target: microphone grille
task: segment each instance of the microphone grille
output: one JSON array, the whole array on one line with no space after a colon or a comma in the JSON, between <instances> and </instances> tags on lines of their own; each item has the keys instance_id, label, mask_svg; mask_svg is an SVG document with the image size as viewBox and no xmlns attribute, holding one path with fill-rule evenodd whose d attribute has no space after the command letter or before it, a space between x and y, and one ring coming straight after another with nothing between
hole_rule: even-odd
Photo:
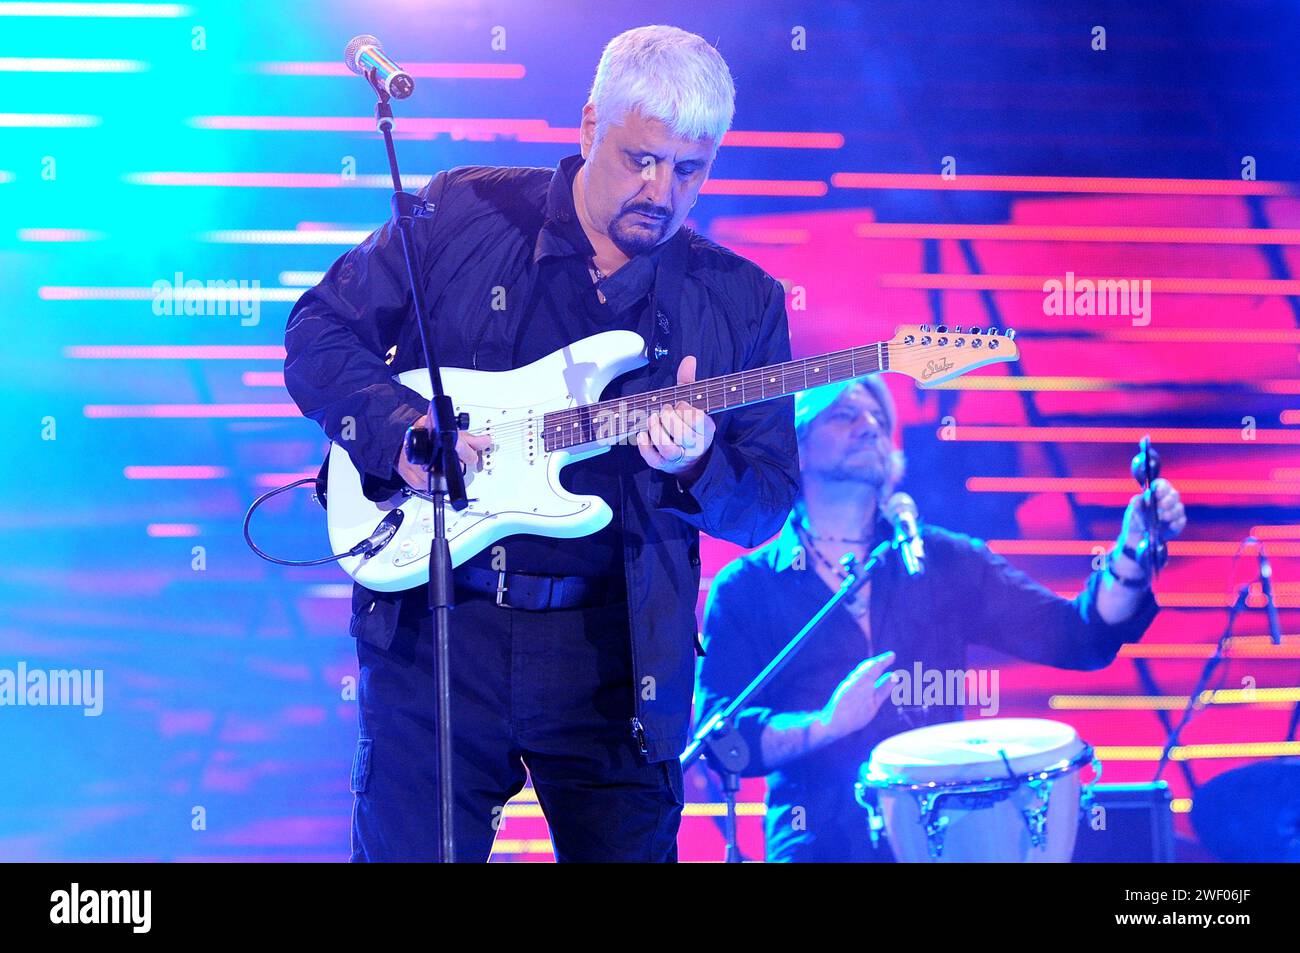
<instances>
[{"instance_id":1,"label":"microphone grille","mask_svg":"<svg viewBox=\"0 0 1300 953\"><path fill-rule=\"evenodd\" d=\"M908 493L898 492L891 495L887 500L884 509L886 518L892 522L899 516L905 514L909 515L915 519L919 514L916 503Z\"/></svg>"},{"instance_id":2,"label":"microphone grille","mask_svg":"<svg viewBox=\"0 0 1300 953\"><path fill-rule=\"evenodd\" d=\"M349 70L358 75L365 75L357 61L358 53L362 47L369 46L382 50L382 45L378 39L371 35L363 34L354 37L347 45L344 52L345 64Z\"/></svg>"}]
</instances>

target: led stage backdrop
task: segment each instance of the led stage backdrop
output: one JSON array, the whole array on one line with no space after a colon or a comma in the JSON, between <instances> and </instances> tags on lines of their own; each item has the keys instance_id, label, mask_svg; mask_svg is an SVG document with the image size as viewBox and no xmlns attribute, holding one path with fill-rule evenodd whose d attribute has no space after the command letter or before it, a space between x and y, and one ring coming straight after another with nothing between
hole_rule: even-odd
<instances>
[{"instance_id":1,"label":"led stage backdrop","mask_svg":"<svg viewBox=\"0 0 1300 953\"><path fill-rule=\"evenodd\" d=\"M667 22L706 36L728 59L738 90L736 118L689 225L760 264L785 284L795 357L888 338L903 323L1014 327L1023 356L925 392L894 376L912 493L926 520L976 536L1060 593L1074 594L1118 529L1137 440L1149 433L1192 519L1158 584L1161 613L1146 637L1101 672L1064 672L1000 658L1003 713L1053 717L1071 723L1100 751L1107 781L1149 781L1165 737L1222 629L1234 586L1255 578L1255 550L1238 553L1246 534L1267 541L1285 641L1270 645L1256 583L1215 686L1230 691L1191 723L1168 771L1182 858L1209 858L1188 823L1195 785L1246 764L1300 753L1289 727L1300 693L1300 219L1295 6L1241 1L1185 4L892 2L546 3L541 2L0 3L0 286L6 464L0 474L0 669L88 671L85 705L0 707L0 858L15 860L346 860L350 771L357 727L348 580L338 568L286 569L261 562L243 545L240 520L255 495L317 470L327 443L283 390L284 322L297 296L388 216L387 172L367 86L342 67L342 47L353 34L375 33L418 80L416 95L398 105L398 150L410 188L442 169L469 164L550 166L576 150L579 116L603 44L625 28ZM326 553L323 513L304 491L268 503L254 525L264 548L304 559ZM682 859L721 858L720 794L699 767L688 773ZM509 805L493 860L549 861L551 844L529 788ZM762 781L744 783L740 842L748 857L762 856ZM1103 295L1086 307L1076 292L1101 279L1130 282L1140 314ZM706 538L700 611L712 576L741 550ZM191 281L205 289L187 304L168 292Z\"/></svg>"}]
</instances>

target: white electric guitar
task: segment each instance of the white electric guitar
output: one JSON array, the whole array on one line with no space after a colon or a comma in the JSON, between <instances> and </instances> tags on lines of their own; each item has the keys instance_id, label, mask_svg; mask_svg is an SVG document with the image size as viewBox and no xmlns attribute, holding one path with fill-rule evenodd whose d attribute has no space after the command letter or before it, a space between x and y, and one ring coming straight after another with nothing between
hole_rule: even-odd
<instances>
[{"instance_id":1,"label":"white electric guitar","mask_svg":"<svg viewBox=\"0 0 1300 953\"><path fill-rule=\"evenodd\" d=\"M617 443L633 443L654 409L683 399L711 414L882 371L906 374L924 387L939 384L980 366L1019 359L1013 331L901 325L892 340L606 401L599 398L610 381L646 363L644 339L632 331L616 330L589 336L521 368L497 373L445 367L442 385L453 400L455 412L469 414L470 433L491 435L493 443L482 455L482 468L465 474L469 506L459 512L445 507L446 533L455 567L500 539L520 532L558 538L577 538L603 529L612 518L612 510L601 497L572 495L560 483L561 470L568 464L606 451ZM360 475L345 448L335 442L328 457L328 537L335 552L347 552L372 535L386 518L391 525L403 511L395 535L376 551L339 560L345 571L363 586L379 592L401 591L427 582L434 502L425 493L405 488L378 504L363 496ZM428 398L431 386L426 369L403 372L395 379Z\"/></svg>"}]
</instances>

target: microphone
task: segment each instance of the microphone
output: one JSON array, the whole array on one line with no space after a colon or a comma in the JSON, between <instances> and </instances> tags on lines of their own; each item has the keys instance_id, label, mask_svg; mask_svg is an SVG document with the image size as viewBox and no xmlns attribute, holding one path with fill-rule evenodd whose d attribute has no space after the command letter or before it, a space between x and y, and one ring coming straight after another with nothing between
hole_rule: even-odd
<instances>
[{"instance_id":1,"label":"microphone","mask_svg":"<svg viewBox=\"0 0 1300 953\"><path fill-rule=\"evenodd\" d=\"M924 543L918 528L918 510L914 500L907 493L897 492L889 497L884 508L884 514L894 527L894 545L899 551L908 575L915 576L923 574L925 570L925 560Z\"/></svg>"},{"instance_id":2,"label":"microphone","mask_svg":"<svg viewBox=\"0 0 1300 953\"><path fill-rule=\"evenodd\" d=\"M1259 571L1261 582L1261 587L1266 600L1266 611L1271 640L1272 644L1281 646L1282 642L1281 630L1271 582L1272 569L1264 548L1262 541L1259 546Z\"/></svg>"},{"instance_id":3,"label":"microphone","mask_svg":"<svg viewBox=\"0 0 1300 953\"><path fill-rule=\"evenodd\" d=\"M364 77L367 70L373 69L378 83L389 96L395 99L405 99L411 95L415 86L414 79L384 53L382 45L376 37L362 34L355 37L346 45L344 56L345 64L349 70Z\"/></svg>"},{"instance_id":4,"label":"microphone","mask_svg":"<svg viewBox=\"0 0 1300 953\"><path fill-rule=\"evenodd\" d=\"M396 534L404 518L404 512L400 509L393 509L387 514L368 538L355 546L348 552L348 556L363 555L368 559L389 543Z\"/></svg>"}]
</instances>

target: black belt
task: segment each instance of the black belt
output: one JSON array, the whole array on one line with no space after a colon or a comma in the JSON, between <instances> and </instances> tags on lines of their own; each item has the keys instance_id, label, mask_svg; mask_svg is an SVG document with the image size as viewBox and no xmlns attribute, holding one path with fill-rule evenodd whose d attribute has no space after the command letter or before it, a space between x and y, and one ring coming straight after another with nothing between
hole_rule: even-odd
<instances>
[{"instance_id":1,"label":"black belt","mask_svg":"<svg viewBox=\"0 0 1300 953\"><path fill-rule=\"evenodd\" d=\"M496 571L470 566L462 566L453 572L454 583L458 589L492 597L498 606L536 611L608 605L626 598L626 587L623 578L572 576L552 576Z\"/></svg>"}]
</instances>

